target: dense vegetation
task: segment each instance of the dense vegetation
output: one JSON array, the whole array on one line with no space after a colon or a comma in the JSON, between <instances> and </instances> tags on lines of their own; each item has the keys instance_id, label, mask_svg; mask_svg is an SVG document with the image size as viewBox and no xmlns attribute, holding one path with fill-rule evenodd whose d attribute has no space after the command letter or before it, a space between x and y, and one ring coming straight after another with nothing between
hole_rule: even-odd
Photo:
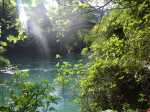
<instances>
[{"instance_id":1,"label":"dense vegetation","mask_svg":"<svg viewBox=\"0 0 150 112\"><path fill-rule=\"evenodd\" d=\"M102 110L111 109L119 111L128 111L130 110L125 110L130 108L138 111L142 110L146 110L150 106L149 97L149 74L150 76L149 63L150 56L149 52L150 48L149 31L149 13L149 1L147 0L142 1L136 0L129 1L123 0L115 0L116 5L115 8L109 10L99 23L84 36L85 41L88 43L86 48L83 49L83 54L88 57L88 61L87 65L82 68L82 70L80 66L74 65L68 68L68 64L64 64L61 68L65 67L64 72L60 72L61 76L68 77L65 75L72 74L78 74L81 80L76 84L80 86L80 94L81 112L98 112ZM70 71L67 70L70 68ZM78 72L75 71L78 70Z\"/></svg>"},{"instance_id":2,"label":"dense vegetation","mask_svg":"<svg viewBox=\"0 0 150 112\"><path fill-rule=\"evenodd\" d=\"M57 97L51 95L50 93L51 93L53 89L50 84L47 80L44 81L39 83L31 82L29 81L29 77L28 73L24 72L16 72L12 79L9 83L9 91L8 91L10 95L8 96L10 96L8 105L0 107L0 112L30 112L41 111L45 111L47 112L55 110L53 106L56 104Z\"/></svg>"},{"instance_id":3,"label":"dense vegetation","mask_svg":"<svg viewBox=\"0 0 150 112\"><path fill-rule=\"evenodd\" d=\"M84 41L84 47L81 54L85 57L86 62L81 60L76 64L72 64L68 62L60 62L56 65L58 68L58 74L57 81L64 85L68 84L73 81L73 86L79 89L80 93L76 100L81 106L81 112L99 112L110 109L114 111L122 112L139 111L146 111L150 106L150 83L149 85L150 77L150 20L150 0L114 0L106 1L106 4L103 6L95 7L90 5L87 1L76 2L75 0L69 4L74 4L69 10L65 9L66 13L62 13L61 17L56 19L57 13L50 19L58 21L54 21L56 34L62 35L65 34L69 35L73 34L79 37L74 39L70 43L65 46L67 50L74 49L70 47L73 47L72 43L77 43L79 39ZM2 108L14 112L22 112L22 108L24 112L33 112L37 110L43 103L41 99L46 96L46 101L48 101L48 105L54 102L56 98L50 95L50 99L47 99L48 95L46 91L50 89L46 86L20 82L22 83L17 82L22 94L19 96L11 97L17 107L18 111L14 110L10 110L11 105ZM84 13L80 15L85 19L91 21L95 20L95 16L91 17L91 13L95 14L97 10L101 10L101 17L91 25L94 27L82 28L74 31L73 33L66 25L70 23L70 19L66 18L61 18L71 12L76 13L80 12L82 10ZM24 33L20 33L18 29L12 32L17 32L17 34L13 34L13 38L7 40L16 40L24 38ZM6 25L2 24L1 29L2 35L7 35L8 30ZM57 40L66 42L66 38L61 38L57 35L55 35ZM1 47L6 47L8 42L1 41ZM109 3L114 5L110 8L104 10ZM29 106L29 110L24 110L24 106ZM7 23L1 20L5 20L6 16L0 20L5 24ZM32 98L33 95L37 95L37 99ZM11 20L7 19L8 20L15 23L15 19ZM6 6L5 10L11 12ZM49 15L54 12L49 11ZM58 54L56 58L61 58ZM4 63L9 63L5 59ZM6 64L2 63L0 65L4 66ZM67 28L68 32L66 34L65 31ZM59 10L63 10L61 6ZM20 34L22 38L18 38ZM25 92L29 92L28 96ZM33 101L26 105L29 101ZM4 60L2 57L0 60ZM63 29L61 29L63 25Z\"/></svg>"}]
</instances>

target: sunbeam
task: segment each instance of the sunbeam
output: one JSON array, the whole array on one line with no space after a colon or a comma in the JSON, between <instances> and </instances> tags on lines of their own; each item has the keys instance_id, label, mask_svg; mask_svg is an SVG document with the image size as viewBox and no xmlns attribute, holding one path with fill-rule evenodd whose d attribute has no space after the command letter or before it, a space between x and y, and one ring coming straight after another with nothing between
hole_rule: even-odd
<instances>
[{"instance_id":1,"label":"sunbeam","mask_svg":"<svg viewBox=\"0 0 150 112\"><path fill-rule=\"evenodd\" d=\"M19 18L19 19L23 28L26 29L27 29L27 24L28 18L27 13L25 9L25 4L23 4L22 0L18 0L17 4L18 2L18 6Z\"/></svg>"}]
</instances>

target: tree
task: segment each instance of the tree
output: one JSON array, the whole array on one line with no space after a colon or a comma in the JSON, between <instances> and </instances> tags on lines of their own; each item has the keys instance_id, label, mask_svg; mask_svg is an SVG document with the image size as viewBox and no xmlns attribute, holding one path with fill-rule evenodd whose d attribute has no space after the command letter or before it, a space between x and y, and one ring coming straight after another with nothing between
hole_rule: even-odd
<instances>
[{"instance_id":1,"label":"tree","mask_svg":"<svg viewBox=\"0 0 150 112\"><path fill-rule=\"evenodd\" d=\"M11 80L7 85L8 85L10 91L9 92L9 101L8 105L7 105L0 107L0 111L3 112L34 112L43 111L50 112L54 110L54 109L53 105L57 103L56 102L58 98L49 94L53 90L51 86L47 80L43 81L39 83L31 82L28 80L29 76L29 74L25 72L16 72L16 73Z\"/></svg>"},{"instance_id":2,"label":"tree","mask_svg":"<svg viewBox=\"0 0 150 112\"><path fill-rule=\"evenodd\" d=\"M148 89L150 86L148 83L150 72L149 67L148 69L149 64L149 60L150 54L149 55L150 42L149 35L150 37L149 26L150 26L149 21L149 1L147 0L142 1L136 0L129 1L123 0L115 0L113 2L115 7L109 9L107 13L103 17L100 21L84 38L89 43L86 50L90 51L86 54L89 58L87 65L86 64L87 69L85 73L80 76L79 86L81 90L80 96L81 110L83 112L99 112L103 110L110 109L120 111L125 111L126 107L130 108L134 110L139 109L146 109L150 106L149 99L149 91Z\"/></svg>"},{"instance_id":3,"label":"tree","mask_svg":"<svg viewBox=\"0 0 150 112\"><path fill-rule=\"evenodd\" d=\"M2 0L0 4L3 4L1 5L0 6L0 15L1 13L0 17L2 18L0 18L1 34L1 41L2 39L5 40L10 34L14 35L17 35L17 31L16 24L17 23L16 20L17 15L16 10L16 6L14 5L16 5L14 0L9 1L11 0L6 1Z\"/></svg>"}]
</instances>

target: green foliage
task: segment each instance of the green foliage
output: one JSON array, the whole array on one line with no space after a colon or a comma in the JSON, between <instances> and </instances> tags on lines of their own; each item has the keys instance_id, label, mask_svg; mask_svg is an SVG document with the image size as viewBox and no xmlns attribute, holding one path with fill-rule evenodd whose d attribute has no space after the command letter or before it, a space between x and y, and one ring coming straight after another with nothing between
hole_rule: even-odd
<instances>
[{"instance_id":1,"label":"green foliage","mask_svg":"<svg viewBox=\"0 0 150 112\"><path fill-rule=\"evenodd\" d=\"M83 56L87 56L88 52L89 52L88 48L83 48L81 53Z\"/></svg>"},{"instance_id":2,"label":"green foliage","mask_svg":"<svg viewBox=\"0 0 150 112\"><path fill-rule=\"evenodd\" d=\"M3 0L1 1L0 2L0 12L1 16L0 21L0 31L1 31L0 35L1 33L0 37L4 39L2 40L6 40L8 36L9 37L11 38L9 39L8 40L12 42L12 40L15 44L18 40L22 40L26 38L24 31L21 31L21 27L20 22L18 19L17 14L16 2L15 0L7 1Z\"/></svg>"},{"instance_id":3,"label":"green foliage","mask_svg":"<svg viewBox=\"0 0 150 112\"><path fill-rule=\"evenodd\" d=\"M150 89L149 91L150 86L149 82L150 78L150 71L149 67L150 63L150 21L150 0L114 0L115 8L109 10L103 18L83 37L87 46L88 47L83 49L82 54L88 57L88 62L84 64L80 62L73 65L67 62L59 63L56 65L58 68L58 76L57 81L61 83L64 86L72 81L74 87L80 87L80 96L81 112L100 112L104 110L109 111L117 110L118 111L124 111L131 112L138 109L147 109L150 105ZM49 105L55 102L55 97L49 95L49 85L46 80L46 82L40 84L32 83L26 80L27 74L23 72L23 78L18 72L11 84L11 88L17 89L18 91L11 90L11 100L10 104L6 107L1 107L2 111L20 112L24 112L28 111L31 112L35 112L40 106L44 109L52 109ZM75 18L72 15L80 12L80 8L84 9L89 11L89 5L85 3L80 3L75 0L71 1L66 0L65 3L70 8L66 8L59 2L59 7L50 8L47 14L49 16L49 20L53 22L54 28L52 31L60 31L57 33L58 42L63 41L68 44L65 47L70 51L73 49L69 46L78 45L75 43L79 40L75 37L71 42L65 41L69 39L61 38L59 39L58 37L65 37L63 32L67 32L70 37L79 35L75 34L70 27L70 26ZM1 34L3 35L8 32L10 28L15 27L16 24L9 23L10 21L8 17L11 15L15 16L15 11L12 11L13 14L7 13L5 12L11 12L10 7L14 7L12 1L9 7L0 7L4 12L4 16L2 16L1 23L7 23L1 25L2 27ZM24 33L20 33L17 40L15 36L9 36L8 41L15 43L23 37ZM3 51L7 44L4 42L0 42L0 51ZM91 15L89 14L84 16L81 20L91 19ZM1 65L9 62L5 60ZM61 58L58 54L55 58ZM48 32L50 27L46 27ZM71 16L71 20L67 18ZM41 25L41 21L37 24ZM4 59L0 57L0 60L4 60ZM43 30L45 27L43 24ZM14 19L15 23L17 21Z\"/></svg>"},{"instance_id":4,"label":"green foliage","mask_svg":"<svg viewBox=\"0 0 150 112\"><path fill-rule=\"evenodd\" d=\"M10 65L10 61L5 58L1 56L0 57L0 67L2 67Z\"/></svg>"},{"instance_id":5,"label":"green foliage","mask_svg":"<svg viewBox=\"0 0 150 112\"><path fill-rule=\"evenodd\" d=\"M12 33L15 32L16 30L16 14L17 16L16 11L16 4L15 0L8 1L2 0L0 2L1 6L0 4L0 14L1 18L0 19L1 37L5 38L6 37L10 34L14 34Z\"/></svg>"},{"instance_id":6,"label":"green foliage","mask_svg":"<svg viewBox=\"0 0 150 112\"><path fill-rule=\"evenodd\" d=\"M56 102L57 98L56 97L51 95L52 89L49 82L46 80L38 83L30 82L28 78L29 76L29 74L25 72L16 72L15 77L14 75L11 81L8 85L9 85L10 93L10 100L7 106L3 107L0 107L0 112L39 112L40 110L49 112L54 110L54 109L53 105L57 103Z\"/></svg>"},{"instance_id":7,"label":"green foliage","mask_svg":"<svg viewBox=\"0 0 150 112\"><path fill-rule=\"evenodd\" d=\"M10 64L10 62L1 55L6 51L7 46L11 43L9 42L15 43L20 40L24 40L26 37L25 33L24 32L24 31L19 30L20 26L20 24L18 20L17 22L16 2L15 0L11 0L5 1L7 0L1 0L0 3L0 18L1 16L0 21L0 66L2 67L6 66Z\"/></svg>"},{"instance_id":8,"label":"green foliage","mask_svg":"<svg viewBox=\"0 0 150 112\"><path fill-rule=\"evenodd\" d=\"M20 31L18 35L18 36L9 35L7 39L7 41L12 43L15 44L19 41L22 41L26 39L27 38L27 34L26 36L25 32Z\"/></svg>"},{"instance_id":9,"label":"green foliage","mask_svg":"<svg viewBox=\"0 0 150 112\"><path fill-rule=\"evenodd\" d=\"M83 64L79 61L77 64L72 64L68 62L57 63L56 67L58 68L57 72L58 78L57 76L57 81L61 84L65 85L73 81L75 81L75 84L74 85L78 84L79 78L80 80L80 75L84 75L85 72Z\"/></svg>"},{"instance_id":10,"label":"green foliage","mask_svg":"<svg viewBox=\"0 0 150 112\"><path fill-rule=\"evenodd\" d=\"M115 0L116 5L115 9L111 9L102 19L102 21L93 28L89 33L85 35L84 39L88 45L89 49L83 49L83 54L87 54L89 59L87 63L82 68L83 72L81 75L79 74L78 84L80 88L80 96L81 112L100 112L104 110L110 109L120 111L134 112L134 110L141 109L147 109L150 105L149 101L150 97L149 96L150 90L148 89L150 85L148 82L150 74L149 64L150 56L149 52L150 48L150 32L149 30L150 24L148 20L150 16L149 7L149 0L119 0ZM69 74L73 73L73 71L69 71L70 68L62 68L68 71L63 77ZM68 66L73 66L72 64ZM80 69L77 70L80 71Z\"/></svg>"}]
</instances>

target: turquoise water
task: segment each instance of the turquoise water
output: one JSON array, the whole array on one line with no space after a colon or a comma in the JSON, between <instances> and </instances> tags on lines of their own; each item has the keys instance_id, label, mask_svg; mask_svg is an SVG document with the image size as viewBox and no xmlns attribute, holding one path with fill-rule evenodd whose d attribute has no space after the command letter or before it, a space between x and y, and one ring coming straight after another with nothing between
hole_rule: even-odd
<instances>
[{"instance_id":1,"label":"turquoise water","mask_svg":"<svg viewBox=\"0 0 150 112\"><path fill-rule=\"evenodd\" d=\"M55 65L59 61L53 58L48 58L34 57L16 56L8 56L9 59L15 67L16 64L20 70L25 71L29 71L30 75L30 80L35 82L40 80L44 80L46 79L50 81L53 85L55 83L56 73L56 69ZM63 91L62 87L63 88L61 85L55 84L55 89L54 94L55 94L61 98L58 102L58 103L55 107L57 111L58 112L79 112L79 105L75 104L72 100L73 100L75 94L73 90L68 86L67 85ZM8 95L7 87L4 85L3 85L5 81L9 80L12 75L13 75L13 71L9 71L6 73L0 74L0 105L5 105L3 104L7 103L7 93ZM63 60L71 61L73 63L77 61L77 58L73 57L69 57Z\"/></svg>"}]
</instances>

